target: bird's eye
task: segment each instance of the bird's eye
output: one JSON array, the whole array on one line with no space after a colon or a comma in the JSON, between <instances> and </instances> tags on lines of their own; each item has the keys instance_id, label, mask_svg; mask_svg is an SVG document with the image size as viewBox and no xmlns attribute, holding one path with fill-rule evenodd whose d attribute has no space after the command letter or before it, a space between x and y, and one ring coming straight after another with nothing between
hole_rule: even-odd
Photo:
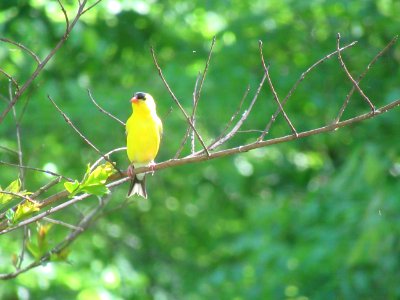
<instances>
[{"instance_id":1,"label":"bird's eye","mask_svg":"<svg viewBox=\"0 0 400 300\"><path fill-rule=\"evenodd\" d=\"M146 100L146 94L142 92L137 92L136 94L135 92L135 97L140 100Z\"/></svg>"}]
</instances>

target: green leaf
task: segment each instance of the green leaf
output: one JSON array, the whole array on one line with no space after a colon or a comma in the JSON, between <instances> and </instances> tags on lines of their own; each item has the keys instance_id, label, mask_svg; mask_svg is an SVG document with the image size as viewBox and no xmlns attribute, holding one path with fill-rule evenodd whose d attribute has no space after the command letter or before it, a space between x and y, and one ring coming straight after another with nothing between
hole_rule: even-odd
<instances>
[{"instance_id":1,"label":"green leaf","mask_svg":"<svg viewBox=\"0 0 400 300\"><path fill-rule=\"evenodd\" d=\"M80 184L76 179L74 182L65 182L64 185L65 189L70 193L70 197L72 197L77 193L79 192L79 188Z\"/></svg>"},{"instance_id":2,"label":"green leaf","mask_svg":"<svg viewBox=\"0 0 400 300\"><path fill-rule=\"evenodd\" d=\"M82 189L83 193L84 192L98 196L101 196L106 194L109 193L109 189L104 185L89 185L91 186L87 186L83 188Z\"/></svg>"},{"instance_id":3,"label":"green leaf","mask_svg":"<svg viewBox=\"0 0 400 300\"><path fill-rule=\"evenodd\" d=\"M94 185L105 184L108 177L114 173L114 170L111 164L107 162L107 163L104 164L99 166L92 172L88 174L87 178L83 184L83 185L88 186ZM90 172L90 168L88 168L89 173Z\"/></svg>"},{"instance_id":4,"label":"green leaf","mask_svg":"<svg viewBox=\"0 0 400 300\"><path fill-rule=\"evenodd\" d=\"M19 178L10 183L4 191L7 192L18 194L20 190L21 186L21 182ZM16 196L10 194L0 193L0 204L6 204ZM3 191L1 188L0 186L0 191Z\"/></svg>"},{"instance_id":5,"label":"green leaf","mask_svg":"<svg viewBox=\"0 0 400 300\"><path fill-rule=\"evenodd\" d=\"M30 237L29 241L27 243L27 248L28 250L35 259L38 260L48 251L50 247L48 241L48 234L51 228L52 228L52 224L48 224L42 225L41 223L37 223L37 229L36 233L35 238Z\"/></svg>"},{"instance_id":6,"label":"green leaf","mask_svg":"<svg viewBox=\"0 0 400 300\"><path fill-rule=\"evenodd\" d=\"M14 223L30 215L35 212L40 210L40 207L38 203L31 201L24 201L24 202L18 205L12 220L13 224Z\"/></svg>"},{"instance_id":7,"label":"green leaf","mask_svg":"<svg viewBox=\"0 0 400 300\"><path fill-rule=\"evenodd\" d=\"M80 183L76 180L73 182L65 182L64 186L69 193L71 198L72 197L81 192L83 192L99 196L109 193L109 189L105 185L108 177L112 175L115 171L111 163L108 162L104 164L97 167L90 173L90 165L87 166L87 169L82 181Z\"/></svg>"}]
</instances>

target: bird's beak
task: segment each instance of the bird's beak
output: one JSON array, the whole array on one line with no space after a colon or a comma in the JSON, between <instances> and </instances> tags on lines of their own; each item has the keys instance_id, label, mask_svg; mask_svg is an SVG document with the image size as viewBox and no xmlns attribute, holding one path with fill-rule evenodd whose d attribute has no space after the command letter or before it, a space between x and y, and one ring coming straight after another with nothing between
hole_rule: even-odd
<instances>
[{"instance_id":1,"label":"bird's beak","mask_svg":"<svg viewBox=\"0 0 400 300\"><path fill-rule=\"evenodd\" d=\"M138 101L139 100L135 97L131 98L130 102L133 103L137 103Z\"/></svg>"}]
</instances>

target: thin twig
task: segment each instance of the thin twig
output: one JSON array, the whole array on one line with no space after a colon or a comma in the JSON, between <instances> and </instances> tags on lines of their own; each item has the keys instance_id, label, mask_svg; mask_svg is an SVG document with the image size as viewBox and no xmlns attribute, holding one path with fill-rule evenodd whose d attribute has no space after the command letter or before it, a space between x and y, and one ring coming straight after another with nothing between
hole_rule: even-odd
<instances>
[{"instance_id":1,"label":"thin twig","mask_svg":"<svg viewBox=\"0 0 400 300\"><path fill-rule=\"evenodd\" d=\"M26 169L40 172L48 174L52 176L61 177L68 181L74 181L70 178L51 171L29 166L20 165L3 161L0 160L0 164L6 165L14 167L22 168Z\"/></svg>"},{"instance_id":2,"label":"thin twig","mask_svg":"<svg viewBox=\"0 0 400 300\"><path fill-rule=\"evenodd\" d=\"M238 107L231 117L230 119L223 129L220 134L211 144L212 145L214 144L224 136L225 136L225 132L228 130L232 123L239 113L243 105L244 101L247 97L249 93L250 89L250 85L248 85L239 103Z\"/></svg>"},{"instance_id":3,"label":"thin twig","mask_svg":"<svg viewBox=\"0 0 400 300\"><path fill-rule=\"evenodd\" d=\"M69 19L66 11L63 5L60 0L57 0L64 15L64 16L66 23L66 34L68 34L69 26Z\"/></svg>"},{"instance_id":4,"label":"thin twig","mask_svg":"<svg viewBox=\"0 0 400 300\"><path fill-rule=\"evenodd\" d=\"M106 155L103 156L108 157L112 154L116 152L123 151L127 149L127 147L119 147L121 148L117 148L110 151L104 154ZM91 166L90 171L91 173L104 159L104 157L101 157Z\"/></svg>"},{"instance_id":5,"label":"thin twig","mask_svg":"<svg viewBox=\"0 0 400 300\"><path fill-rule=\"evenodd\" d=\"M359 84L373 65L377 62L377 60L381 57L395 44L398 39L399 36L395 36L385 47L385 48L378 52L378 54L373 58L364 71L358 78L357 80L357 84ZM351 97L356 89L354 85L353 85L344 102L337 116L334 121L336 123L340 120L343 114L349 103Z\"/></svg>"},{"instance_id":6,"label":"thin twig","mask_svg":"<svg viewBox=\"0 0 400 300\"><path fill-rule=\"evenodd\" d=\"M83 15L84 14L91 9L100 3L102 0L98 0L93 4L91 5L87 8L82 11L80 15Z\"/></svg>"},{"instance_id":7,"label":"thin twig","mask_svg":"<svg viewBox=\"0 0 400 300\"><path fill-rule=\"evenodd\" d=\"M197 80L195 85L193 97L193 109L191 117L194 126L195 126L196 118L195 118L198 105L200 99L201 93L206 76L209 66L211 59L211 58L216 41L216 36L214 36L211 44L207 60L202 74L199 86ZM194 140L195 135L192 129L191 138L191 153L195 153L195 138Z\"/></svg>"},{"instance_id":8,"label":"thin twig","mask_svg":"<svg viewBox=\"0 0 400 300\"><path fill-rule=\"evenodd\" d=\"M18 262L16 266L16 270L20 270L25 256L27 240L28 236L29 230L28 226L24 226L23 235L22 247L21 252L19 256Z\"/></svg>"},{"instance_id":9,"label":"thin twig","mask_svg":"<svg viewBox=\"0 0 400 300\"><path fill-rule=\"evenodd\" d=\"M216 41L216 36L214 36L211 44L208 56L200 82L199 87L196 94L196 98L199 99L200 97L203 86L206 76L209 66L211 59L211 58Z\"/></svg>"},{"instance_id":10,"label":"thin twig","mask_svg":"<svg viewBox=\"0 0 400 300\"><path fill-rule=\"evenodd\" d=\"M266 73L268 82L271 90L273 94L273 96L275 100L278 105L279 110L281 111L286 121L294 134L297 136L297 132L295 128L284 110L283 107L280 102L277 94L271 80L269 72L269 68L266 66L263 54L263 49L262 51L263 44L261 40L259 42L259 47L262 63L265 73Z\"/></svg>"},{"instance_id":11,"label":"thin twig","mask_svg":"<svg viewBox=\"0 0 400 300\"><path fill-rule=\"evenodd\" d=\"M186 143L189 136L190 132L192 132L192 137L191 135L192 143L192 149L194 149L194 133L190 126L187 126L187 128L179 147L174 157L174 158L178 158L180 155ZM192 107L191 119L194 126L195 124L195 109L197 105L196 103L198 102L196 96L198 84L201 74L200 76L200 72L196 78L193 94L193 109Z\"/></svg>"},{"instance_id":12,"label":"thin twig","mask_svg":"<svg viewBox=\"0 0 400 300\"><path fill-rule=\"evenodd\" d=\"M125 123L118 118L101 107L95 100L91 93L90 89L87 89L89 97L94 104L99 110L101 112L105 114L122 125L123 126L125 126Z\"/></svg>"},{"instance_id":13,"label":"thin twig","mask_svg":"<svg viewBox=\"0 0 400 300\"><path fill-rule=\"evenodd\" d=\"M84 229L80 227L58 220L52 219L53 218L44 217L43 220L54 224L63 226L70 229L81 231L85 230Z\"/></svg>"},{"instance_id":14,"label":"thin twig","mask_svg":"<svg viewBox=\"0 0 400 300\"><path fill-rule=\"evenodd\" d=\"M21 181L21 185L23 190L25 186L25 184L24 168L20 166L24 165L23 164L23 155L21 139L20 124L18 120L17 113L14 105L13 107L12 107L14 122L15 122L16 132L16 136L18 151L19 173L19 177ZM12 86L10 82L9 87L9 98L11 102L12 96Z\"/></svg>"},{"instance_id":15,"label":"thin twig","mask_svg":"<svg viewBox=\"0 0 400 300\"><path fill-rule=\"evenodd\" d=\"M375 107L370 100L365 94L362 90L349 72L343 60L341 55L341 51L339 51L340 47L340 33L338 33L337 36L337 44L338 58L341 65L347 76L353 84L353 85L357 90L370 107L372 112L376 111L375 110Z\"/></svg>"},{"instance_id":16,"label":"thin twig","mask_svg":"<svg viewBox=\"0 0 400 300\"><path fill-rule=\"evenodd\" d=\"M193 97L193 107L191 115L191 121L195 127L196 118L195 118L198 105L200 98L203 85L207 74L213 51L216 41L216 36L214 36L211 44L207 60L202 74L197 76L194 88ZM178 150L174 157L178 158L186 142L190 132L191 131L191 153L195 153L195 139L194 141L195 134L193 130L188 126L187 130L185 134ZM200 84L198 83L200 79ZM201 80L200 78L201 75Z\"/></svg>"},{"instance_id":17,"label":"thin twig","mask_svg":"<svg viewBox=\"0 0 400 300\"><path fill-rule=\"evenodd\" d=\"M282 106L283 107L296 90L299 85L309 73L313 70L318 66L326 61L335 55L336 53L341 52L357 44L357 40L341 48L330 53L319 60L312 65L305 71L300 75L300 77L294 84L287 95L286 96L281 102ZM264 138L269 132L273 123L275 122L276 118L279 114L280 113L280 109L278 108L272 116L269 122L265 128L263 132L257 140L262 141Z\"/></svg>"},{"instance_id":18,"label":"thin twig","mask_svg":"<svg viewBox=\"0 0 400 300\"><path fill-rule=\"evenodd\" d=\"M28 196L13 192L8 191L0 190L0 194L4 194L9 195L20 198L24 199L24 200L36 203L36 201L35 201L29 197Z\"/></svg>"},{"instance_id":19,"label":"thin twig","mask_svg":"<svg viewBox=\"0 0 400 300\"><path fill-rule=\"evenodd\" d=\"M196 79L193 95L193 107L191 116L191 120L193 124L193 126L196 126L196 114L197 108L200 98L200 97L196 95L201 95L197 93L198 85L199 75ZM190 126L187 127L187 133L186 131L185 138L190 133L188 132L191 131L191 153L194 153L195 151L195 135L193 130L191 130L190 129ZM204 75L203 73L203 77L204 79Z\"/></svg>"},{"instance_id":20,"label":"thin twig","mask_svg":"<svg viewBox=\"0 0 400 300\"><path fill-rule=\"evenodd\" d=\"M16 46L27 53L28 54L32 57L33 57L37 64L40 64L41 62L38 56L31 50L22 44L8 39L6 38L0 38L0 41L6 42Z\"/></svg>"},{"instance_id":21,"label":"thin twig","mask_svg":"<svg viewBox=\"0 0 400 300\"><path fill-rule=\"evenodd\" d=\"M43 193L47 191L52 187L57 184L61 182L62 176L58 176L58 177L54 179L38 189L38 190L31 195L31 198L36 198Z\"/></svg>"},{"instance_id":22,"label":"thin twig","mask_svg":"<svg viewBox=\"0 0 400 300\"><path fill-rule=\"evenodd\" d=\"M18 152L14 150L7 147L3 146L0 145L0 149L2 149L15 155L18 155ZM0 162L1 164L1 160Z\"/></svg>"},{"instance_id":23,"label":"thin twig","mask_svg":"<svg viewBox=\"0 0 400 300\"><path fill-rule=\"evenodd\" d=\"M238 133L260 133L264 132L262 130L250 129L248 130L240 130L236 132Z\"/></svg>"},{"instance_id":24,"label":"thin twig","mask_svg":"<svg viewBox=\"0 0 400 300\"><path fill-rule=\"evenodd\" d=\"M11 82L15 85L17 91L21 90L20 89L19 85L15 79L5 71L4 70L0 68L0 73L1 73L7 77L10 81Z\"/></svg>"},{"instance_id":25,"label":"thin twig","mask_svg":"<svg viewBox=\"0 0 400 300\"><path fill-rule=\"evenodd\" d=\"M212 150L218 147L233 137L240 128L245 121L249 115L258 97L267 76L265 72L262 78L258 88L247 110L243 113L241 118L238 121L231 131L209 146L209 149Z\"/></svg>"},{"instance_id":26,"label":"thin twig","mask_svg":"<svg viewBox=\"0 0 400 300\"><path fill-rule=\"evenodd\" d=\"M45 58L37 67L30 77L28 79L22 86L14 96L12 100L0 115L0 124L2 123L5 117L21 97L27 89L37 77L41 72L50 60L63 45L67 39L69 34L79 19L81 15L87 0L83 0L78 9L76 16L70 24L68 30L58 42L56 45L49 53Z\"/></svg>"},{"instance_id":27,"label":"thin twig","mask_svg":"<svg viewBox=\"0 0 400 300\"><path fill-rule=\"evenodd\" d=\"M72 122L68 116L62 111L52 98L48 94L48 99L50 100L57 110L63 117L67 124L84 140L86 144L87 144L93 149L108 162L111 163L115 170L122 174L121 170L116 166L114 162L113 162L102 153L93 143L88 140Z\"/></svg>"},{"instance_id":28,"label":"thin twig","mask_svg":"<svg viewBox=\"0 0 400 300\"><path fill-rule=\"evenodd\" d=\"M24 103L20 113L19 115L18 122L20 123L22 122L22 118L24 117L26 110L30 101L32 93L33 93L33 89L30 89L28 95L25 97L26 99L25 103Z\"/></svg>"},{"instance_id":29,"label":"thin twig","mask_svg":"<svg viewBox=\"0 0 400 300\"><path fill-rule=\"evenodd\" d=\"M202 138L195 127L194 126L189 117L177 98L176 97L169 86L169 85L164 77L161 69L156 58L154 49L152 47L151 49L152 57L159 74L161 78L169 93L183 114L186 120L192 129L194 131L202 146L207 155L209 156L210 154Z\"/></svg>"}]
</instances>

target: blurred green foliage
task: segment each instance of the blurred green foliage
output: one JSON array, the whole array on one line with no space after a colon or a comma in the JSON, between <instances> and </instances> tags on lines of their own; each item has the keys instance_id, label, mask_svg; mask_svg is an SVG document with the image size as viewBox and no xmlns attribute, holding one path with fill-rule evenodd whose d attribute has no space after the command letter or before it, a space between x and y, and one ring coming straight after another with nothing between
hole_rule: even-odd
<instances>
[{"instance_id":1,"label":"blurred green foliage","mask_svg":"<svg viewBox=\"0 0 400 300\"><path fill-rule=\"evenodd\" d=\"M125 199L127 185L114 190L108 213L71 246L68 263L50 263L0 284L0 299L321 299L399 299L400 247L400 164L399 109L374 119L330 133L199 164L166 169L148 177L149 200L140 199L126 208L116 209ZM264 52L278 95L283 98L297 79L310 65L336 48L336 32L341 32L343 45L357 39L358 45L344 52L343 56L353 76L360 74L369 62L399 31L400 2L395 0L337 1L263 1L103 0L99 5L82 17L67 42L17 106L17 112L22 113L25 101L29 100L21 126L25 165L54 170L77 180L98 157L67 125L47 99L48 94L58 103L87 137L104 152L125 145L124 128L98 111L86 95L89 88L101 106L125 121L130 113L129 98L136 91L150 91L158 101L158 111L164 122L164 137L157 162L173 156L186 129L184 119L171 100L156 71L149 50L153 46L167 80L187 110L191 108L193 87L199 71L203 70L212 37L218 37L202 94L197 119L200 132L208 142L219 134L235 110L248 84L253 96L263 72L258 49L258 40L264 41ZM351 87L335 56L309 74L289 101L286 110L298 130L312 129L333 120ZM22 43L43 58L63 34L66 23L57 1L19 0L0 2L0 35ZM395 46L373 66L361 86L378 107L400 98L400 48ZM34 69L34 60L17 48L4 43L0 47L0 67L22 83ZM266 85L244 129L263 129L276 106ZM23 234L19 231L0 237L0 273L12 271L12 259L20 250ZM13 117L10 113L0 127L0 145L17 150ZM96 199L88 199L78 207L71 207L51 216L73 223L78 220L77 209L84 212ZM33 191L50 180L45 174L27 171L25 190ZM367 104L355 93L343 118L368 111ZM0 185L4 187L19 176L16 168L0 166ZM280 115L269 137L277 137L291 132ZM240 133L227 146L239 145L254 140L258 133ZM46 242L55 243L65 235L66 228L54 225ZM17 163L17 156L0 148L1 160ZM124 152L112 157L122 169L129 164ZM76 10L76 1L63 1L71 19ZM0 93L7 96L8 80L1 76Z\"/></svg>"}]
</instances>

